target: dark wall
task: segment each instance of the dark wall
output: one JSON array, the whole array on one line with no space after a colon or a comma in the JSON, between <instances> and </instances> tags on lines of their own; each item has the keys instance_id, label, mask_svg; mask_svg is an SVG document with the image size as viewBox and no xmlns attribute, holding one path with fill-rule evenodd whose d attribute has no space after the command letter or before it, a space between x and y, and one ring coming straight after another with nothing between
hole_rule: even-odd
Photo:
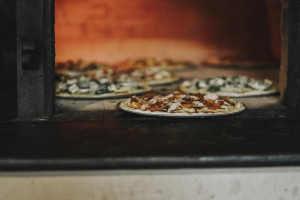
<instances>
[{"instance_id":1,"label":"dark wall","mask_svg":"<svg viewBox=\"0 0 300 200\"><path fill-rule=\"evenodd\" d=\"M288 109L291 114L296 114L299 118L300 110L300 66L299 68L300 60L300 0L289 0L288 3L288 60L287 83L287 88L286 101Z\"/></svg>"},{"instance_id":2,"label":"dark wall","mask_svg":"<svg viewBox=\"0 0 300 200\"><path fill-rule=\"evenodd\" d=\"M246 60L267 61L280 58L280 17L281 7L280 0L152 0L69 0L56 0L56 25L56 43L57 61L64 61L70 59L98 60L108 62L113 62L131 57L167 57L198 62L207 56L232 57L244 58ZM194 45L179 45L185 41ZM132 41L136 41L140 46L135 45Z\"/></svg>"},{"instance_id":3,"label":"dark wall","mask_svg":"<svg viewBox=\"0 0 300 200\"><path fill-rule=\"evenodd\" d=\"M16 0L1 0L0 3L0 67L1 71L0 76L0 120L14 118L17 116L17 78L16 55L16 43L17 39L16 34Z\"/></svg>"}]
</instances>

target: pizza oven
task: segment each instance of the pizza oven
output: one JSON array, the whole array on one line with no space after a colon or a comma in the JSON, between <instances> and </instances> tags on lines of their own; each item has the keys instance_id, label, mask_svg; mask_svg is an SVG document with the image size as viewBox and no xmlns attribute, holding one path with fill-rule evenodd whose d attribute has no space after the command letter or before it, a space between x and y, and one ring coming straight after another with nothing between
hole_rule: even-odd
<instances>
[{"instance_id":1,"label":"pizza oven","mask_svg":"<svg viewBox=\"0 0 300 200\"><path fill-rule=\"evenodd\" d=\"M300 61L299 47L300 37L300 3L296 0L220 0L216 1L198 0L83 0L6 0L0 3L1 77L1 119L8 132L16 130L18 136L24 132L35 135L32 142L24 144L35 157L67 158L71 159L78 155L74 161L81 169L86 167L82 163L86 157L97 159L86 168L94 168L98 166L113 167L114 157L126 167L148 167L147 162L158 166L166 166L165 162L180 166L192 164L208 166L218 164L216 160L210 160L210 156L229 156L222 161L238 165L239 159L230 156L238 154L249 155L262 155L259 149L266 138L259 140L259 136L252 137L250 133L255 125L260 127L257 133L264 132L268 138L272 138L272 133L289 131L287 118L298 119L300 110L300 71L298 65ZM139 116L122 112L117 107L120 98L92 99L77 100L73 99L55 98L56 74L61 63L106 63L113 66L129 59L153 59L151 58L175 60L193 64L193 69L175 72L180 79L202 78L218 76L243 75L260 79L268 78L274 82L280 92L269 96L242 98L238 99L248 107L246 112L233 116L207 119L174 119ZM221 141L223 136L218 139L204 134L202 144L195 142L196 135L183 136L185 131L197 132L202 129L218 134L228 131L231 138L235 138L232 129L250 131L246 137L236 138L250 145L248 150L241 147L223 151L213 146ZM274 137L274 147L263 150L268 156L279 153L282 134ZM185 156L199 155L201 145L204 149L205 160L190 158L183 164L179 159ZM179 83L153 87L159 91L176 91ZM247 165L261 165L265 161L257 160L239 160ZM284 140L283 143L290 148L285 154L297 149L297 145ZM157 155L157 160L149 160L145 163L138 159ZM224 149L231 146L236 140L225 140ZM127 156L136 158L128 163L121 159ZM13 149L7 152L8 157L18 155ZM62 159L57 164L62 168L68 164ZM290 159L291 163L298 163L299 157ZM17 123L16 127L9 129L9 124ZM167 132L162 136L157 134L163 130ZM22 151L22 145L16 145L18 150ZM269 164L273 166L276 162L271 159ZM0 162L5 168L11 165ZM30 128L33 123L38 129ZM57 150L50 150L54 144ZM47 164L40 164L40 169ZM41 150L35 151L33 146ZM169 160L163 157L170 156Z\"/></svg>"},{"instance_id":2,"label":"pizza oven","mask_svg":"<svg viewBox=\"0 0 300 200\"><path fill-rule=\"evenodd\" d=\"M278 83L281 54L281 1L262 1L252 2L242 1L238 2L226 0L218 2L196 1L151 1L141 0L129 2L119 1L90 1L85 3L69 0L60 0L55 2L55 53L56 73L60 73L65 63L65 69L70 65L78 66L84 63L106 63L113 66L128 60L151 59L165 59L188 62L196 67L192 70L184 70L176 73L176 75L185 78L235 75L239 74L253 76L257 78L268 78ZM56 99L56 108L61 111L68 110L92 111L99 110L114 110L119 100L83 101L75 101ZM176 90L175 84L152 88L156 90ZM268 101L256 106L269 106ZM270 101L276 101L272 96ZM277 104L280 101L277 95Z\"/></svg>"},{"instance_id":3,"label":"pizza oven","mask_svg":"<svg viewBox=\"0 0 300 200\"><path fill-rule=\"evenodd\" d=\"M281 91L282 100L286 98L287 56L287 19L280 13L286 13L287 8L283 7L284 2L269 0L252 2L224 0L218 2L196 1L150 1L140 0L131 2L117 1L92 1L85 2L69 0L59 0L55 1L40 2L40 4L29 8L26 2L16 2L17 11L15 16L11 15L10 17L16 17L17 25L13 30L18 39L16 45L18 50L14 62L18 60L18 69L10 70L14 76L14 86L10 91L15 103L8 101L14 117L28 118L37 117L51 117L55 112L55 107L70 108L70 104L76 104L74 110L83 109L78 102L57 101L55 106L54 93L54 83L55 63L84 61L89 62L116 63L128 59L152 58L181 60L193 63L197 68L193 72L180 74L181 77L196 76L201 77L219 75L242 74L262 78L270 78L277 83ZM5 33L4 37L12 37L12 34ZM82 102L84 107L91 102ZM282 59L282 69L280 74L280 63ZM7 12L11 11L6 5ZM4 41L10 44L11 40ZM281 78L279 83L279 73ZM40 14L39 18L35 17Z\"/></svg>"},{"instance_id":4,"label":"pizza oven","mask_svg":"<svg viewBox=\"0 0 300 200\"><path fill-rule=\"evenodd\" d=\"M118 1L89 1L85 2L68 0L59 0L55 1L41 2L35 6L28 8L27 2L12 4L3 8L12 21L16 18L17 24L9 23L13 34L3 33L5 41L16 53L10 62L7 50L3 53L4 60L18 65L18 67L7 71L16 78L9 80L14 86L7 91L12 96L6 100L12 117L30 118L35 117L51 117L55 112L55 107L59 107L54 98L54 83L55 63L62 63L83 61L88 62L115 63L121 62L127 59L147 59L152 58L181 60L193 63L198 68L190 73L181 73L180 77L204 77L218 75L230 75L241 74L261 78L269 78L276 82L281 91L281 103L286 99L287 59L287 28L288 21L286 16L287 10L285 2L267 0L254 2L224 0L216 2L198 1L151 1L139 0L130 2ZM72 103L78 105L78 102L58 101L62 108L69 108ZM10 15L14 5L17 9L16 15ZM12 36L16 36L18 40L12 40ZM74 106L75 111L82 108ZM84 107L89 103L83 102ZM280 60L282 69L280 74ZM32 104L36 106L26 106ZM40 17L36 17L40 13Z\"/></svg>"}]
</instances>

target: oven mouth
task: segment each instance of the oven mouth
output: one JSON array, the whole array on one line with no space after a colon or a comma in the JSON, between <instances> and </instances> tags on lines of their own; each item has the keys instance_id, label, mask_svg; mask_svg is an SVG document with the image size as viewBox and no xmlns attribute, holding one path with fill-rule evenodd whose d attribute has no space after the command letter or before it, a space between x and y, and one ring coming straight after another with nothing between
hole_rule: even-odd
<instances>
[{"instance_id":1,"label":"oven mouth","mask_svg":"<svg viewBox=\"0 0 300 200\"><path fill-rule=\"evenodd\" d=\"M153 60L166 60L188 62L195 66L194 70L175 72L182 79L204 78L216 76L223 76L242 75L260 79L272 79L278 86L279 76L279 67L281 58L280 19L282 6L280 2L262 1L250 4L246 1L237 2L230 0L224 0L220 3L209 2L179 1L174 2L167 0L162 2L141 0L136 2L127 3L117 0L106 2L93 1L83 4L67 0L55 1L56 73L60 73L64 67L74 71L82 66L87 67L94 65L102 66L121 67L120 63L137 62L149 62ZM112 110L116 110L116 104L123 100L110 97L104 98L85 97L81 98L70 95L65 95L56 99L56 108L62 112L92 112ZM242 102L252 109L275 107L281 105L279 96L273 95L268 97L264 97L257 100L253 97ZM172 92L178 89L179 83L154 87L155 90L162 90Z\"/></svg>"}]
</instances>

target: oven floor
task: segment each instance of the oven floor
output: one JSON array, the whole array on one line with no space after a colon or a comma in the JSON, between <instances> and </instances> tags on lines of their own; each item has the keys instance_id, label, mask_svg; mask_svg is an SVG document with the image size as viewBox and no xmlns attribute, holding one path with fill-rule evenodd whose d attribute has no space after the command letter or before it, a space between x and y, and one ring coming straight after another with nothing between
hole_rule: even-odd
<instances>
[{"instance_id":1,"label":"oven floor","mask_svg":"<svg viewBox=\"0 0 300 200\"><path fill-rule=\"evenodd\" d=\"M279 95L265 97L239 99L247 105L248 109L239 114L230 116L213 118L183 119L157 118L140 116L116 110L114 106L106 106L106 101L112 104L120 100L106 100L101 102L72 101L68 102L58 101L58 113L51 119L46 120L40 119L23 121L19 120L0 122L0 170L68 170L91 169L133 169L156 168L182 168L205 167L278 166L285 166L300 165L300 119L287 116L285 109L279 102ZM276 80L276 76L267 78Z\"/></svg>"}]
</instances>

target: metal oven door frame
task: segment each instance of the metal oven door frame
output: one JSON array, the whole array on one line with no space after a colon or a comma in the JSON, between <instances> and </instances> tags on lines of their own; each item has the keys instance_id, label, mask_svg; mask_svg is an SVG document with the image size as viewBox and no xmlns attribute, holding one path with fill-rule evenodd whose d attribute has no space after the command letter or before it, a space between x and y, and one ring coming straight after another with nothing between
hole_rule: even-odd
<instances>
[{"instance_id":1,"label":"metal oven door frame","mask_svg":"<svg viewBox=\"0 0 300 200\"><path fill-rule=\"evenodd\" d=\"M17 0L16 6L17 10L17 77L18 99L18 117L25 118L50 117L54 112L55 100L54 83L55 67L54 69L55 57L55 47L54 22L55 18L54 11L54 0Z\"/></svg>"}]
</instances>

